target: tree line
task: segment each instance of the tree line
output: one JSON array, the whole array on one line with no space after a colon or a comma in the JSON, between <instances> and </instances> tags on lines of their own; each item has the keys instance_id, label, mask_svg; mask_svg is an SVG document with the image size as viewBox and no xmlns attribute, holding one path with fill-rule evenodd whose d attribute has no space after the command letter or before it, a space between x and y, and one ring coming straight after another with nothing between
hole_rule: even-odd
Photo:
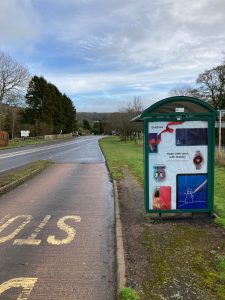
<instances>
[{"instance_id":1,"label":"tree line","mask_svg":"<svg viewBox=\"0 0 225 300\"><path fill-rule=\"evenodd\" d=\"M83 120L79 125L79 129L78 133L81 135L84 134L90 134L90 133L95 135L99 135L107 133L106 132L106 122L101 121L97 120L92 123L88 121L90 120L84 119Z\"/></svg>"},{"instance_id":2,"label":"tree line","mask_svg":"<svg viewBox=\"0 0 225 300\"><path fill-rule=\"evenodd\" d=\"M124 105L118 112L108 113L78 113L78 132L80 135L85 134L100 134L119 135L122 141L134 140L135 141L142 136L143 127L142 123L137 123L131 122L131 119L137 115L142 112L143 108L140 97L134 97L133 100ZM97 116L99 120L95 120Z\"/></svg>"},{"instance_id":3,"label":"tree line","mask_svg":"<svg viewBox=\"0 0 225 300\"><path fill-rule=\"evenodd\" d=\"M0 130L7 130L13 138L15 133L19 136L20 130L29 130L32 135L37 135L67 133L75 131L77 127L76 116L76 110L72 101L67 95L61 93L56 86L49 82L42 76L31 76L26 68L14 61L12 58L0 51Z\"/></svg>"}]
</instances>

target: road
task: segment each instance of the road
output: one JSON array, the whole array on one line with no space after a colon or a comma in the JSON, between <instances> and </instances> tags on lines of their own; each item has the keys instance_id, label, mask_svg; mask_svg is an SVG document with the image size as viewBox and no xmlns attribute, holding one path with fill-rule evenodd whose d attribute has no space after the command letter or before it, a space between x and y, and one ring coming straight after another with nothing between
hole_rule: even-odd
<instances>
[{"instance_id":1,"label":"road","mask_svg":"<svg viewBox=\"0 0 225 300\"><path fill-rule=\"evenodd\" d=\"M40 146L1 152L1 164L6 168L13 166L17 166L35 159L52 159L58 163L50 167L42 173L10 192L0 197L0 299L45 300L77 300L111 300L116 299L115 292L115 267L114 222L114 204L112 187L102 154L99 148L97 137L89 137L59 144L58 148L40 149ZM18 152L33 149L41 150L23 154Z\"/></svg>"},{"instance_id":2,"label":"road","mask_svg":"<svg viewBox=\"0 0 225 300\"><path fill-rule=\"evenodd\" d=\"M80 137L76 139L45 144L42 144L24 147L4 150L0 150L0 173L10 169L21 166L36 160L40 160L47 159L55 161L53 162L66 163L104 163L104 158L100 150L97 146L99 137L92 136Z\"/></svg>"}]
</instances>

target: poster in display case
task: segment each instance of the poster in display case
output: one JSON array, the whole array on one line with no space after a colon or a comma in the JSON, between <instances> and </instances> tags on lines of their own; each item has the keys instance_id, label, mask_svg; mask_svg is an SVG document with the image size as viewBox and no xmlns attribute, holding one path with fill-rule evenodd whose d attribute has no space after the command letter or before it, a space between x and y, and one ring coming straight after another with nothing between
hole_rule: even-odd
<instances>
[{"instance_id":1,"label":"poster in display case","mask_svg":"<svg viewBox=\"0 0 225 300\"><path fill-rule=\"evenodd\" d=\"M154 210L158 211L169 210L199 210L207 209L208 193L208 121L184 121L166 121L148 122L148 198L148 210Z\"/></svg>"}]
</instances>

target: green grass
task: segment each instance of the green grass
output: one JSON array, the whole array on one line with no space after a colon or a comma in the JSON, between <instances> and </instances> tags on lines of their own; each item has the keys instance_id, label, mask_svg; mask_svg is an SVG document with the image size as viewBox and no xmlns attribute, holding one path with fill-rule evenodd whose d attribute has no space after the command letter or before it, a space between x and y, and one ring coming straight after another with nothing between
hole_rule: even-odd
<instances>
[{"instance_id":1,"label":"green grass","mask_svg":"<svg viewBox=\"0 0 225 300\"><path fill-rule=\"evenodd\" d=\"M19 168L9 171L5 174L4 173L0 175L0 188L3 188L14 182L20 183L24 181L22 180L29 178L34 172L37 173L41 171L46 168L52 164L52 162L48 161L36 161L34 162Z\"/></svg>"},{"instance_id":2,"label":"green grass","mask_svg":"<svg viewBox=\"0 0 225 300\"><path fill-rule=\"evenodd\" d=\"M218 261L217 263L217 267L221 273L222 273L224 278L225 278L225 257L221 257Z\"/></svg>"},{"instance_id":3,"label":"green grass","mask_svg":"<svg viewBox=\"0 0 225 300\"><path fill-rule=\"evenodd\" d=\"M225 269L224 248L224 241L214 241L215 236L215 232L206 227L198 227L185 224L178 224L174 223L172 228L168 229L169 224L160 224L155 226L162 227L160 231L157 227L146 228L144 233L145 241L149 254L149 272L143 284L143 295L141 299L172 299L173 297L164 298L159 296L161 292L163 296L168 296L173 288L175 295L179 291L180 287L174 284L174 278L178 279L179 284L187 293L191 292L187 298L188 299L225 299ZM194 295L201 295L201 298L198 297ZM175 299L186 299L184 297ZM171 290L167 286L172 287Z\"/></svg>"},{"instance_id":4,"label":"green grass","mask_svg":"<svg viewBox=\"0 0 225 300\"><path fill-rule=\"evenodd\" d=\"M215 193L214 197L215 205L215 209L217 213L220 217L225 218L225 167L221 167L217 166L215 168ZM224 221L225 223L225 220Z\"/></svg>"},{"instance_id":5,"label":"green grass","mask_svg":"<svg viewBox=\"0 0 225 300\"><path fill-rule=\"evenodd\" d=\"M215 223L220 226L225 227L225 218L223 217L218 217L215 219Z\"/></svg>"},{"instance_id":6,"label":"green grass","mask_svg":"<svg viewBox=\"0 0 225 300\"><path fill-rule=\"evenodd\" d=\"M119 300L138 300L139 298L136 293L135 290L131 289L133 288L126 287L124 289L123 287L120 291L119 296Z\"/></svg>"},{"instance_id":7,"label":"green grass","mask_svg":"<svg viewBox=\"0 0 225 300\"><path fill-rule=\"evenodd\" d=\"M109 137L101 139L100 143L106 158L113 179L119 179L123 178L123 169L128 168L134 176L143 185L144 181L143 168L143 147L139 145L134 144L134 142L127 142L127 143L120 141L118 137ZM222 219L216 222L225 224L225 167L215 166L215 211Z\"/></svg>"},{"instance_id":8,"label":"green grass","mask_svg":"<svg viewBox=\"0 0 225 300\"><path fill-rule=\"evenodd\" d=\"M113 179L119 179L123 178L123 169L128 168L137 180L142 184L144 179L143 174L143 147L139 145L134 144L134 142L121 142L118 137L108 137L100 140L100 144L107 161Z\"/></svg>"}]
</instances>

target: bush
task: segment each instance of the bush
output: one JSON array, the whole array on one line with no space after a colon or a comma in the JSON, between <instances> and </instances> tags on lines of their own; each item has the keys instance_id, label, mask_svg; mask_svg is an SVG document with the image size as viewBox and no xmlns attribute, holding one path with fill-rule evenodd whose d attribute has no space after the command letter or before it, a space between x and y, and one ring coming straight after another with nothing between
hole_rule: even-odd
<instances>
[{"instance_id":1,"label":"bush","mask_svg":"<svg viewBox=\"0 0 225 300\"><path fill-rule=\"evenodd\" d=\"M119 296L119 300L139 300L139 298L136 293L135 290L134 290L131 288L122 288L120 291Z\"/></svg>"}]
</instances>

